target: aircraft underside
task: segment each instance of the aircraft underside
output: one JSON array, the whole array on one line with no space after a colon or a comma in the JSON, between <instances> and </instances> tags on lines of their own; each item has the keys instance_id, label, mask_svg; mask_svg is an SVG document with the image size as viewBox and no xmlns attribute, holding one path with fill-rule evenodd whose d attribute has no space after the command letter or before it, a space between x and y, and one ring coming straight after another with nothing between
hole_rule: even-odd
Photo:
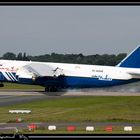
<instances>
[{"instance_id":1,"label":"aircraft underside","mask_svg":"<svg viewBox=\"0 0 140 140\"><path fill-rule=\"evenodd\" d=\"M126 80L106 79L102 79L90 77L83 77L65 76L51 77L45 76L47 77L41 77L37 78L34 80L30 78L18 78L15 73L11 73L11 75L7 73L7 75L2 73L0 73L0 87L2 87L4 86L2 82L13 82L21 84L42 85L41 86L45 87L45 91L50 92L56 92L62 90L60 89L73 88L89 88L102 87L106 87L118 85L127 84L132 82L136 82L140 80L136 79Z\"/></svg>"},{"instance_id":2,"label":"aircraft underside","mask_svg":"<svg viewBox=\"0 0 140 140\"><path fill-rule=\"evenodd\" d=\"M37 79L35 83L38 85L41 85L45 87L45 91L52 92L56 92L62 89L73 88L90 88L103 87L107 87L119 85L126 84L139 81L138 79L124 80L113 80L115 79L109 80L100 80L97 78L80 77L61 76L60 76L56 78L50 77L46 77Z\"/></svg>"}]
</instances>

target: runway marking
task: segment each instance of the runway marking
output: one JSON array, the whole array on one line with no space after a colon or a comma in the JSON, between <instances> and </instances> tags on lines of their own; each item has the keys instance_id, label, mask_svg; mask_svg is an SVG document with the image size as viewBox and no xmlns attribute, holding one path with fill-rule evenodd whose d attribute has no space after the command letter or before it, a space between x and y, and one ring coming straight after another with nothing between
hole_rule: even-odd
<instances>
[{"instance_id":1,"label":"runway marking","mask_svg":"<svg viewBox=\"0 0 140 140\"><path fill-rule=\"evenodd\" d=\"M140 96L140 93L135 93L121 92L72 92L70 93L66 93L61 96Z\"/></svg>"},{"instance_id":2,"label":"runway marking","mask_svg":"<svg viewBox=\"0 0 140 140\"><path fill-rule=\"evenodd\" d=\"M138 93L124 92L109 92L103 91L97 92L93 91L92 93L92 91L88 92L78 92L80 91L76 92L78 91L74 92L76 91L69 92L71 91L67 92L50 92L46 93L42 92L36 92L30 91L32 92L27 92L11 91L13 92L7 91L0 91L0 98L7 98L5 97L1 97L2 94L2 96L5 95L7 96L8 94L10 98L11 95L11 97L14 96L39 96L50 97L61 96L65 97L76 96L140 96L140 93L136 92Z\"/></svg>"},{"instance_id":3,"label":"runway marking","mask_svg":"<svg viewBox=\"0 0 140 140\"><path fill-rule=\"evenodd\" d=\"M26 92L0 92L0 96L3 95L10 95L15 96L28 95L26 96L31 95L36 96L40 95L44 95L44 94L33 92L28 93Z\"/></svg>"},{"instance_id":4,"label":"runway marking","mask_svg":"<svg viewBox=\"0 0 140 140\"><path fill-rule=\"evenodd\" d=\"M9 98L14 96L12 95L10 96L0 97L0 99Z\"/></svg>"}]
</instances>

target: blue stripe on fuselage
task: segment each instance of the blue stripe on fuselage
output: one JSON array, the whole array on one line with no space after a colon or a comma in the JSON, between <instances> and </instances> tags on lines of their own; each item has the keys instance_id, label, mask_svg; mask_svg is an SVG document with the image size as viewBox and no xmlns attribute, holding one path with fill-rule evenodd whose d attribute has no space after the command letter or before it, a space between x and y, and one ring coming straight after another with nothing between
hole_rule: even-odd
<instances>
[{"instance_id":1,"label":"blue stripe on fuselage","mask_svg":"<svg viewBox=\"0 0 140 140\"><path fill-rule=\"evenodd\" d=\"M2 72L0 72L0 80L1 82L17 82L16 81L11 79L11 77L9 77L9 75L8 75L9 73L7 72L4 73L9 77L11 81L10 81L5 77ZM15 72L12 73L15 78L17 79L16 73ZM12 77L13 78L13 77Z\"/></svg>"},{"instance_id":2,"label":"blue stripe on fuselage","mask_svg":"<svg viewBox=\"0 0 140 140\"><path fill-rule=\"evenodd\" d=\"M125 84L138 81L139 80L114 80L110 81L106 80L100 80L97 78L93 78L77 77L63 77L65 78L61 81L64 81L66 88L67 86L70 87L76 87L83 88L98 87L105 87L118 85Z\"/></svg>"},{"instance_id":3,"label":"blue stripe on fuselage","mask_svg":"<svg viewBox=\"0 0 140 140\"><path fill-rule=\"evenodd\" d=\"M16 82L19 82L17 83L29 84L33 84L45 86L50 85L52 85L69 88L69 87L74 88L80 88L101 87L115 86L116 85L126 84L139 81L138 79L124 80L114 80L116 79L108 80L99 80L98 78L88 77L81 77L65 76L60 76L55 78L53 77L41 77L37 79L35 80L37 81L33 81L32 79L23 78L19 79L18 78L16 75L16 73L12 73L16 79L20 80ZM0 74L0 81L15 82L17 81L8 81L4 76L1 71Z\"/></svg>"},{"instance_id":4,"label":"blue stripe on fuselage","mask_svg":"<svg viewBox=\"0 0 140 140\"><path fill-rule=\"evenodd\" d=\"M100 87L104 87L113 86L117 85L126 84L139 81L140 80L135 79L129 80L114 80L112 79L111 81L107 80L100 80L97 78L80 77L63 76L62 76L55 78L53 78L49 77L51 78L46 77L38 79L36 82L36 84L43 85L43 86L52 85L63 87L81 88Z\"/></svg>"}]
</instances>

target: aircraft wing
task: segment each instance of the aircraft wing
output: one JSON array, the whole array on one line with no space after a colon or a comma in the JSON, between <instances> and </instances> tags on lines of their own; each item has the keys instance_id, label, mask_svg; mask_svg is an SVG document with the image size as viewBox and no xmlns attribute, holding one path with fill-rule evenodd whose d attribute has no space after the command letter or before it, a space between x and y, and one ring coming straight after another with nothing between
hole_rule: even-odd
<instances>
[{"instance_id":1,"label":"aircraft wing","mask_svg":"<svg viewBox=\"0 0 140 140\"><path fill-rule=\"evenodd\" d=\"M21 76L22 78L24 74L25 75L28 75L38 77L42 77L46 76L53 77L55 76L56 77L62 74L61 72L61 68L59 71L59 69L56 65L56 67L48 65L50 64L36 63L28 63L30 64L25 65L19 69L19 72L18 70L17 75Z\"/></svg>"},{"instance_id":2,"label":"aircraft wing","mask_svg":"<svg viewBox=\"0 0 140 140\"><path fill-rule=\"evenodd\" d=\"M30 64L24 66L23 68L28 70L28 71L37 75L38 76L53 76L53 68L49 66L46 64L41 64L37 63L39 64L34 63L30 63Z\"/></svg>"}]
</instances>

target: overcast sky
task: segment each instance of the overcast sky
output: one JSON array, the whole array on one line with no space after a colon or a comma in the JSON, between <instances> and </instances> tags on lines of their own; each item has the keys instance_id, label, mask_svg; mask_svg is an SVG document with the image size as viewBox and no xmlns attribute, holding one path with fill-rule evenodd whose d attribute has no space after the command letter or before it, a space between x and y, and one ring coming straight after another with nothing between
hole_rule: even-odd
<instances>
[{"instance_id":1,"label":"overcast sky","mask_svg":"<svg viewBox=\"0 0 140 140\"><path fill-rule=\"evenodd\" d=\"M122 52L127 53L131 52L135 48L140 44L140 6L0 6L0 56L7 52L12 52L16 54L20 52L25 52L29 55L38 55L49 54L53 52L67 54L72 53L76 54L83 53L84 55L101 54L106 54L104 53L113 54L118 54Z\"/></svg>"}]
</instances>

